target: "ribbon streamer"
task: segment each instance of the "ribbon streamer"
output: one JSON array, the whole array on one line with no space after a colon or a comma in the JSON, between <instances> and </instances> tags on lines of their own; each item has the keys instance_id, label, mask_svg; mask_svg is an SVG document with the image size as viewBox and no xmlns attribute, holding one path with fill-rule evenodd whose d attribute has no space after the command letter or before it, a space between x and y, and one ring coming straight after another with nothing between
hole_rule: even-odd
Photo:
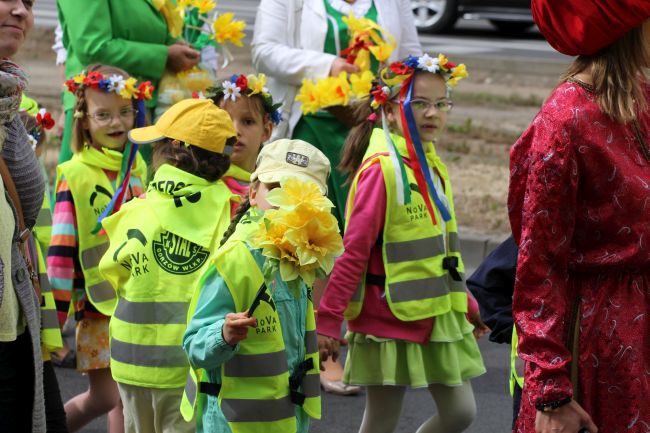
<instances>
[{"instance_id":1,"label":"ribbon streamer","mask_svg":"<svg viewBox=\"0 0 650 433\"><path fill-rule=\"evenodd\" d=\"M407 146L409 142L415 151L419 164L421 172L427 184L429 193L433 199L444 221L448 222L452 219L450 213L440 198L434 185L433 181L422 143L420 139L411 105L412 94L414 81L412 78L402 88L400 95L402 102L400 105L403 123L409 131L409 139L407 139ZM405 87L407 90L406 98L402 99Z\"/></svg>"},{"instance_id":2,"label":"ribbon streamer","mask_svg":"<svg viewBox=\"0 0 650 433\"><path fill-rule=\"evenodd\" d=\"M396 194L398 205L411 204L411 196L409 184L404 165L401 155L399 155L391 138L384 110L381 108L382 122L382 126L387 144L391 161L394 167L396 184Z\"/></svg>"}]
</instances>

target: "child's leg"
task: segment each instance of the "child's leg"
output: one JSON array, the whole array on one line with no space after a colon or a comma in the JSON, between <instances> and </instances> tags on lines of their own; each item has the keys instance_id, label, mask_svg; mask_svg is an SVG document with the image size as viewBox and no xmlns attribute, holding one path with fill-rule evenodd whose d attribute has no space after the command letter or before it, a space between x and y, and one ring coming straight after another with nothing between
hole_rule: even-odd
<instances>
[{"instance_id":1,"label":"child's leg","mask_svg":"<svg viewBox=\"0 0 650 433\"><path fill-rule=\"evenodd\" d=\"M431 394L436 403L438 413L425 422L415 433L460 433L470 426L476 415L476 404L471 385L469 381L465 381L461 386L448 386L437 384L433 384L428 387Z\"/></svg>"},{"instance_id":2,"label":"child's leg","mask_svg":"<svg viewBox=\"0 0 650 433\"><path fill-rule=\"evenodd\" d=\"M71 433L77 431L94 419L114 409L119 403L120 399L116 383L112 379L110 369L106 368L97 370L88 371L89 389L85 392L74 397L65 404L65 409L67 417L68 429Z\"/></svg>"},{"instance_id":3,"label":"child's leg","mask_svg":"<svg viewBox=\"0 0 650 433\"><path fill-rule=\"evenodd\" d=\"M366 405L362 422L359 433L390 433L394 432L398 423L401 412L403 399L406 387L402 386L368 386L366 390Z\"/></svg>"}]
</instances>

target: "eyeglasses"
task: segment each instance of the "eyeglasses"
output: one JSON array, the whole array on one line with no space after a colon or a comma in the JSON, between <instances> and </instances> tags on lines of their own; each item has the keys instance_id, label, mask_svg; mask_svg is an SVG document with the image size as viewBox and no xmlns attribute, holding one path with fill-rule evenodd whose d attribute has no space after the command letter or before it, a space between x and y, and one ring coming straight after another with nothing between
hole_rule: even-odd
<instances>
[{"instance_id":1,"label":"eyeglasses","mask_svg":"<svg viewBox=\"0 0 650 433\"><path fill-rule=\"evenodd\" d=\"M104 111L93 113L87 113L88 117L92 118L99 124L108 124L113 120L114 116L112 112ZM118 115L120 119L126 120L130 120L134 117L137 112L138 111L131 107L125 107L120 110Z\"/></svg>"},{"instance_id":2,"label":"eyeglasses","mask_svg":"<svg viewBox=\"0 0 650 433\"><path fill-rule=\"evenodd\" d=\"M422 112L430 111L432 107L433 108L440 112L449 112L453 107L453 102L448 99L443 99L432 102L422 99L415 99L411 101L411 106L415 111Z\"/></svg>"}]
</instances>

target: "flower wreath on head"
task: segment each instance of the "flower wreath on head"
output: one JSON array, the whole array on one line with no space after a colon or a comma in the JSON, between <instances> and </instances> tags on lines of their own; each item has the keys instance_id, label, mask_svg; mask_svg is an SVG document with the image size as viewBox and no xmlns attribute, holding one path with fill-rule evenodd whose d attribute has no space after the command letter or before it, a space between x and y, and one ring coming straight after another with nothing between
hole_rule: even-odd
<instances>
[{"instance_id":1,"label":"flower wreath on head","mask_svg":"<svg viewBox=\"0 0 650 433\"><path fill-rule=\"evenodd\" d=\"M128 100L135 100L137 104L137 113L134 127L139 128L145 126L146 112L144 101L152 99L154 87L149 81L138 83L134 77L125 78L121 75L113 74L108 77L97 71L86 73L85 71L64 82L67 90L75 94L81 90L90 88L107 93L114 93ZM116 180L116 190L110 202L97 220L96 226L92 230L93 235L102 232L101 221L106 217L118 211L125 200L125 194L128 189L132 167L136 159L139 146L128 141L123 153L121 167ZM86 114L82 112L74 112L75 119L82 119Z\"/></svg>"},{"instance_id":2,"label":"flower wreath on head","mask_svg":"<svg viewBox=\"0 0 650 433\"><path fill-rule=\"evenodd\" d=\"M275 125L279 124L281 117L281 109L282 103L274 103L271 95L266 86L267 76L261 73L259 74L240 75L234 74L229 79L222 82L221 86L219 86L208 89L208 95L217 99L236 101L240 96L245 95L249 97L255 95L259 95L262 99L264 111L269 115L271 120Z\"/></svg>"},{"instance_id":3,"label":"flower wreath on head","mask_svg":"<svg viewBox=\"0 0 650 433\"><path fill-rule=\"evenodd\" d=\"M405 60L392 63L380 71L370 93L372 113L367 120L375 123L380 118L395 173L396 185L396 197L399 204L407 204L411 202L411 193L404 164L391 138L383 106L389 101L399 97L399 115L404 126L403 131L411 167L433 223L436 224L436 217L434 211L434 204L445 222L451 220L451 214L445 199L441 198L435 187L432 175L433 171L427 162L425 148L420 138L411 105L415 72L420 71L438 74L445 80L448 95L461 79L466 78L468 74L464 64L457 65L450 62L445 55L441 54L435 57L425 54L419 57L409 56Z\"/></svg>"},{"instance_id":4,"label":"flower wreath on head","mask_svg":"<svg viewBox=\"0 0 650 433\"><path fill-rule=\"evenodd\" d=\"M150 81L139 83L134 77L125 78L121 75L114 74L108 77L97 71L88 73L83 72L66 81L65 85L68 91L75 93L79 90L90 88L103 91L107 93L113 92L125 99L148 100L152 99L154 87Z\"/></svg>"}]
</instances>

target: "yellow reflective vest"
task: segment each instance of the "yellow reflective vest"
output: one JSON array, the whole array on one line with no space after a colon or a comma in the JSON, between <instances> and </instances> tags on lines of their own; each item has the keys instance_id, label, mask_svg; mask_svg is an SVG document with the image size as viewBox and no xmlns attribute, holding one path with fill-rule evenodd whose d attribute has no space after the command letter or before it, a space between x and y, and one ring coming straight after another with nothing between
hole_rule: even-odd
<instances>
[{"instance_id":1,"label":"yellow reflective vest","mask_svg":"<svg viewBox=\"0 0 650 433\"><path fill-rule=\"evenodd\" d=\"M433 224L423 197L420 192L412 169L405 163L406 173L411 193L411 203L399 204L396 198L396 175L389 154L384 131L375 128L371 137L370 144L363 158L363 162L352 182L347 204L347 221L352 211L360 175L373 164L379 164L382 170L387 198L382 243L382 255L385 272L385 292L387 301L392 313L400 320L413 321L444 314L452 309L461 312L467 312L467 296L464 282L454 280L451 273L442 265L447 256L456 261L456 270L462 279L464 271L461 255L450 180L445 166L435 153L433 145L429 143L426 153L429 164L441 178L450 207L451 220L447 222L445 232L441 227L442 216L434 206L437 225ZM365 274L345 313L346 319L351 320L358 316L362 309L366 280ZM391 134L391 138L399 154L404 158L408 157L404 138Z\"/></svg>"},{"instance_id":2,"label":"yellow reflective vest","mask_svg":"<svg viewBox=\"0 0 650 433\"><path fill-rule=\"evenodd\" d=\"M56 305L47 274L46 255L51 238L52 220L49 197L46 191L42 206L39 212L33 232L38 263L38 273L42 296L41 315L41 343L44 361L51 359L48 353L61 349L63 345L61 333L57 315Z\"/></svg>"},{"instance_id":3,"label":"yellow reflective vest","mask_svg":"<svg viewBox=\"0 0 650 433\"><path fill-rule=\"evenodd\" d=\"M522 390L524 385L524 370L525 364L523 360L518 356L518 338L516 330L516 327L513 326L513 331L511 345L511 371L509 383L510 389L510 394L514 396L515 382Z\"/></svg>"},{"instance_id":4,"label":"yellow reflective vest","mask_svg":"<svg viewBox=\"0 0 650 433\"><path fill-rule=\"evenodd\" d=\"M145 199L133 199L115 214L103 220L103 226L110 240L110 246L100 263L99 270L110 286L114 300L95 304L102 314L111 315L110 333L111 373L117 382L152 388L181 388L185 385L189 364L181 345L190 301L199 278L216 251L223 234L230 222L230 200L232 196L226 185L222 181L211 182L166 164L159 168L149 186Z\"/></svg>"},{"instance_id":5,"label":"yellow reflective vest","mask_svg":"<svg viewBox=\"0 0 650 433\"><path fill-rule=\"evenodd\" d=\"M103 303L115 303L115 292L111 286L100 274L98 268L99 263L109 245L107 236L100 234L92 234L98 218L109 203L115 191L114 187L102 168L82 162L80 154L75 154L72 159L61 164L57 168L57 185L62 175L66 179L74 199L78 237L79 251L79 261L84 277L86 292L89 300L97 307ZM74 291L72 301L76 312L80 311L83 307L84 296ZM142 158L139 154L137 163L144 166ZM145 174L140 177L140 181L144 184L146 169ZM136 176L132 172L132 181Z\"/></svg>"},{"instance_id":6,"label":"yellow reflective vest","mask_svg":"<svg viewBox=\"0 0 650 433\"><path fill-rule=\"evenodd\" d=\"M229 289L235 303L236 311L247 311L261 289L263 299L252 314L257 318L257 327L249 329L247 338L239 343L239 352L221 367L221 385L218 397L219 405L233 433L296 433L295 405L299 404L310 417L320 419L321 409L318 348L313 307L312 301L308 299L305 328L305 357L294 376L290 378L280 321L269 289L266 285L260 268L243 240L245 230L239 230L241 225L229 241L220 249L213 262ZM192 415L192 405L196 402L197 389L195 377L186 386L181 411L186 419Z\"/></svg>"}]
</instances>

